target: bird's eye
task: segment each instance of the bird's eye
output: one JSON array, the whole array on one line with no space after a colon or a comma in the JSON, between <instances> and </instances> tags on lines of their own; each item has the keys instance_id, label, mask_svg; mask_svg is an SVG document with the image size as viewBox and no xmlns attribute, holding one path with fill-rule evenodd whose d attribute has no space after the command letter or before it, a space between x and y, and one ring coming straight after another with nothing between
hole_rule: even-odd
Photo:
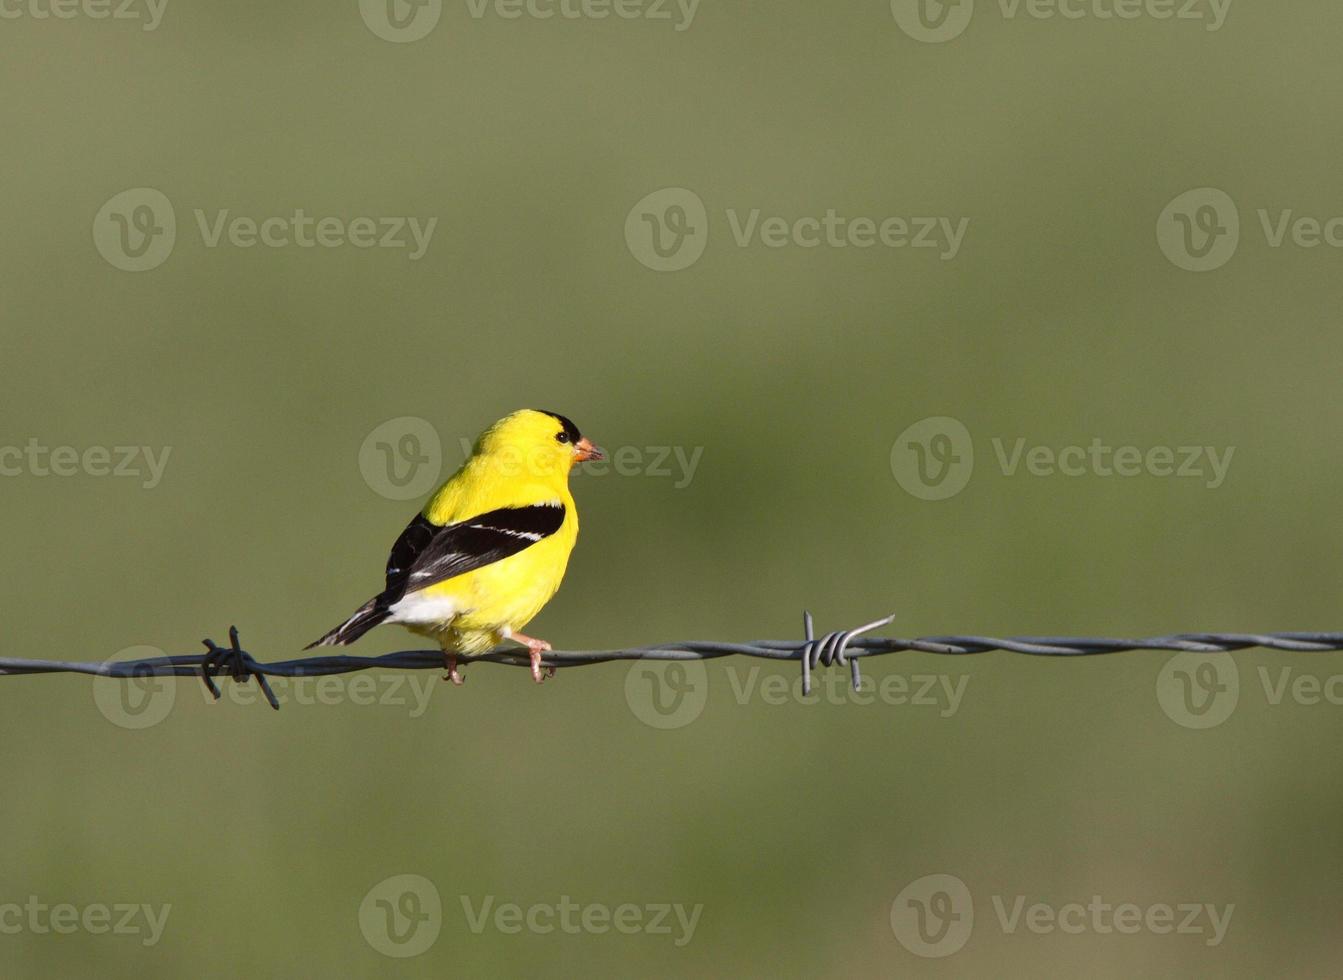
<instances>
[{"instance_id":1,"label":"bird's eye","mask_svg":"<svg viewBox=\"0 0 1343 980\"><path fill-rule=\"evenodd\" d=\"M555 436L557 442L564 444L569 443L570 439L569 435L566 432L562 431Z\"/></svg>"}]
</instances>

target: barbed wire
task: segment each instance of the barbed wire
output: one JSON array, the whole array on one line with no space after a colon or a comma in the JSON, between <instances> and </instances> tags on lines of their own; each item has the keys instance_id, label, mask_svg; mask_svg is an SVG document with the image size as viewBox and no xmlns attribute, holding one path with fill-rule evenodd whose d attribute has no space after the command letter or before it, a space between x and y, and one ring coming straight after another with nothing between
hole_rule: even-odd
<instances>
[{"instance_id":1,"label":"barbed wire","mask_svg":"<svg viewBox=\"0 0 1343 980\"><path fill-rule=\"evenodd\" d=\"M670 661L708 660L736 656L800 662L804 696L811 693L811 675L819 666L849 666L855 691L861 682L859 659L905 652L958 656L1000 651L1033 656L1058 657L1092 656L1135 651L1158 651L1214 653L1260 648L1289 652L1326 652L1343 650L1343 632L1191 633L1144 638L1027 636L1007 638L987 636L939 636L911 639L863 635L894 622L892 615L852 629L831 632L818 639L814 636L812 616L804 612L804 640L760 640L744 642L684 641L615 650L593 651L550 651L541 656L542 667L566 668L627 660ZM317 656L267 663L260 662L240 646L238 628L230 627L227 648L205 638L206 653L103 662L63 661L0 657L0 676L70 673L119 678L175 676L200 678L216 700L222 696L215 679L224 675L240 683L255 678L272 708L281 707L266 677L313 677L375 669L444 669L444 654L439 650L410 650L375 656ZM478 662L530 667L530 658L523 650L501 649L477 655L459 655L461 665Z\"/></svg>"}]
</instances>

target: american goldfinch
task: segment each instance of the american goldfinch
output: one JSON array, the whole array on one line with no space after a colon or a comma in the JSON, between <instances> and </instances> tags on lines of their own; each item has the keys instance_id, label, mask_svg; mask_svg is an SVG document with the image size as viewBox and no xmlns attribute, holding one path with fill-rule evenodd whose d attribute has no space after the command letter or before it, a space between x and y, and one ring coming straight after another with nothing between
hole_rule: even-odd
<instances>
[{"instance_id":1,"label":"american goldfinch","mask_svg":"<svg viewBox=\"0 0 1343 980\"><path fill-rule=\"evenodd\" d=\"M386 589L363 604L350 618L308 647L346 645L381 623L396 623L437 641L444 652L449 681L462 684L457 655L484 653L507 639L519 642L529 650L533 680L542 682L541 657L552 645L519 632L557 592L578 535L578 519L567 478L574 464L605 457L568 418L548 411L520 410L496 422L477 439L470 457L434 494L393 545L386 569Z\"/></svg>"}]
</instances>

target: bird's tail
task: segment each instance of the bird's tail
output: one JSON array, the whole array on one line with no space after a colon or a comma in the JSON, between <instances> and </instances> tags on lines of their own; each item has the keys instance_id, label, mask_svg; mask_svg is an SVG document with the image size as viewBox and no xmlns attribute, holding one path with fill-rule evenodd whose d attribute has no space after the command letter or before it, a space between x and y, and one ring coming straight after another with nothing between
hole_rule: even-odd
<instances>
[{"instance_id":1,"label":"bird's tail","mask_svg":"<svg viewBox=\"0 0 1343 980\"><path fill-rule=\"evenodd\" d=\"M327 633L322 637L303 649L310 649L320 646L335 646L346 645L355 641L367 632L387 619L389 612L378 596L369 600L344 622Z\"/></svg>"}]
</instances>

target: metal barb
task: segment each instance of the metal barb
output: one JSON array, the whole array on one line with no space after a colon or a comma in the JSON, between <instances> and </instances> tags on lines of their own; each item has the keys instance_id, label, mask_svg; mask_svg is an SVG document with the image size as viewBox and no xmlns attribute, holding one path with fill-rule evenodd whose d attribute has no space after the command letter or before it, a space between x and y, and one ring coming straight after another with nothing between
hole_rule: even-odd
<instances>
[{"instance_id":1,"label":"metal barb","mask_svg":"<svg viewBox=\"0 0 1343 980\"><path fill-rule=\"evenodd\" d=\"M859 635L890 624L895 618L894 614L850 630L831 632L819 640L814 639L813 619L809 611L804 611L804 628L805 642L799 650L802 675L802 693L804 697L811 694L811 674L818 664L828 667L836 663L850 666L852 684L854 691L860 690L861 676L857 657L849 658L846 653L850 642Z\"/></svg>"},{"instance_id":2,"label":"metal barb","mask_svg":"<svg viewBox=\"0 0 1343 980\"><path fill-rule=\"evenodd\" d=\"M246 683L254 676L272 709L279 711L280 705L260 665L245 651L240 647L238 629L230 625L229 632L230 647L222 648L208 638L202 641L209 654L201 661L201 677L207 689L217 702L221 697L221 692L213 679L226 669L235 682Z\"/></svg>"}]
</instances>

